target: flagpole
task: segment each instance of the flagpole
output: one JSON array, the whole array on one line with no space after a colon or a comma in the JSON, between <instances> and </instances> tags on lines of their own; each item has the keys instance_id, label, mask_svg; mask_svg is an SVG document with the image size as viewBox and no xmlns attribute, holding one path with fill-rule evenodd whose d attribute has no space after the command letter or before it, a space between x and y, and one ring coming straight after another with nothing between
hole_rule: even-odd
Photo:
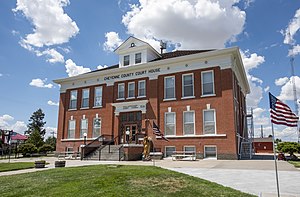
<instances>
[{"instance_id":1,"label":"flagpole","mask_svg":"<svg viewBox=\"0 0 300 197\"><path fill-rule=\"evenodd\" d=\"M273 144L274 159L275 163L275 165L276 178L277 188L277 193L278 197L280 197L279 184L278 176L277 161L276 156L275 143L274 138L275 140L274 131L273 123L271 123L272 127Z\"/></svg>"}]
</instances>

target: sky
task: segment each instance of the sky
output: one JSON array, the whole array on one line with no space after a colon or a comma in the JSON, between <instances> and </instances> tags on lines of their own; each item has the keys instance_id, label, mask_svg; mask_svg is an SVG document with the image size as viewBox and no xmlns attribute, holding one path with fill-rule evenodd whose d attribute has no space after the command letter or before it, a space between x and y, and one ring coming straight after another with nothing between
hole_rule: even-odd
<instances>
[{"instance_id":1,"label":"sky","mask_svg":"<svg viewBox=\"0 0 300 197\"><path fill-rule=\"evenodd\" d=\"M112 51L130 36L134 36L147 42L158 50L160 39L168 43L167 51L190 49L219 49L238 46L242 56L251 91L247 98L247 107L253 109L255 132L255 136L261 136L261 125L265 136L271 134L268 93L270 92L287 104L295 111L296 107L294 102L292 81L295 81L298 101L298 107L300 107L300 1L288 0L176 0L81 0L1 0L0 7L0 129L12 129L17 132L22 133L26 130L29 118L33 112L40 108L44 111L47 131L46 137L56 131L58 116L59 86L51 80L80 74L112 65L118 63L118 56ZM297 129L280 126L275 126L275 138L279 138L285 141L297 141ZM294 58L294 75L292 77L290 59Z\"/></svg>"}]
</instances>

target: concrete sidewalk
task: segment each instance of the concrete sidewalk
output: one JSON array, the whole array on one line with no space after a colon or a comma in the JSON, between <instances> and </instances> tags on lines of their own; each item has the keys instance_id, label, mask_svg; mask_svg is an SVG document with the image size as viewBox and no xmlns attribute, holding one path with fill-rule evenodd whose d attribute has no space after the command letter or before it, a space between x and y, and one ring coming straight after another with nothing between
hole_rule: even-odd
<instances>
[{"instance_id":1,"label":"concrete sidewalk","mask_svg":"<svg viewBox=\"0 0 300 197\"><path fill-rule=\"evenodd\" d=\"M72 167L90 165L106 164L129 165L139 165L156 166L186 174L208 180L226 186L248 193L264 197L268 197L277 196L276 183L274 165L274 161L270 160L210 160L188 161L173 161L169 159L163 159L165 160L152 161L148 162L138 161L90 161L68 160L66 162L66 167ZM284 161L279 161L278 165L280 188L281 197L300 197L300 171L290 164ZM0 176L10 175L45 170L54 168L54 163L58 158L47 157L42 158L32 158L12 159L11 162L16 162L41 160L45 160L50 163L47 168L41 169L31 169L15 171L5 172L0 173ZM7 160L0 160L0 162L7 162Z\"/></svg>"}]
</instances>

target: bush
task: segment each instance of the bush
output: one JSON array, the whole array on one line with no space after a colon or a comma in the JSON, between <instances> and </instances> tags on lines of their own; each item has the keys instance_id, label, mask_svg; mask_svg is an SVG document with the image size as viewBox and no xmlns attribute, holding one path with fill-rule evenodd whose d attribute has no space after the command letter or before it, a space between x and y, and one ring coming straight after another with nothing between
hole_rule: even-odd
<instances>
[{"instance_id":1,"label":"bush","mask_svg":"<svg viewBox=\"0 0 300 197\"><path fill-rule=\"evenodd\" d=\"M290 156L294 155L295 152L300 152L300 145L298 143L294 142L282 142L278 144L277 149L282 152L287 153L291 154L290 155Z\"/></svg>"},{"instance_id":2,"label":"bush","mask_svg":"<svg viewBox=\"0 0 300 197\"><path fill-rule=\"evenodd\" d=\"M26 144L21 144L18 148L18 152L23 154L23 156L25 156L29 155L33 153L37 153L37 149L35 145L31 143L24 143Z\"/></svg>"},{"instance_id":3,"label":"bush","mask_svg":"<svg viewBox=\"0 0 300 197\"><path fill-rule=\"evenodd\" d=\"M39 149L39 153L45 153L53 151L54 149L51 145L47 144L42 145Z\"/></svg>"}]
</instances>

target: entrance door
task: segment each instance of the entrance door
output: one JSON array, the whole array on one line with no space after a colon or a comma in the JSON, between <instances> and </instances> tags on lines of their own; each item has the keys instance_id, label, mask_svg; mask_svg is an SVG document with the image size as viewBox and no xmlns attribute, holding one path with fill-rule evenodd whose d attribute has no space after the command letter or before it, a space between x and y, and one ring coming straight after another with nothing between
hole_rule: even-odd
<instances>
[{"instance_id":1,"label":"entrance door","mask_svg":"<svg viewBox=\"0 0 300 197\"><path fill-rule=\"evenodd\" d=\"M126 125L125 126L125 131L124 142L129 144L131 143L135 144L136 142L137 125L138 124L128 124Z\"/></svg>"}]
</instances>

